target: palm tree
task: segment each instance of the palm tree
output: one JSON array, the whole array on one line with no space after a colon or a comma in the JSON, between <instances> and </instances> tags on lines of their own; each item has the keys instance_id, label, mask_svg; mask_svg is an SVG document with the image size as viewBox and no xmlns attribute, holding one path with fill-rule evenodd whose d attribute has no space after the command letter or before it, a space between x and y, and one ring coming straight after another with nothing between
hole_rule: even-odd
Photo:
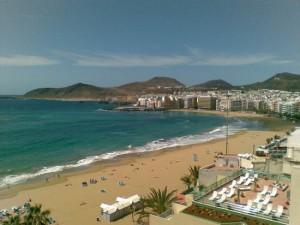
<instances>
[{"instance_id":1,"label":"palm tree","mask_svg":"<svg viewBox=\"0 0 300 225\"><path fill-rule=\"evenodd\" d=\"M40 204L36 204L38 205L32 206L28 209L27 215L25 217L25 225L47 225L51 224L50 211L48 210L42 210L42 205Z\"/></svg>"},{"instance_id":2,"label":"palm tree","mask_svg":"<svg viewBox=\"0 0 300 225\"><path fill-rule=\"evenodd\" d=\"M8 220L4 221L3 224L4 225L19 225L23 224L21 222L20 216L18 215L14 216L10 216L9 215Z\"/></svg>"},{"instance_id":3,"label":"palm tree","mask_svg":"<svg viewBox=\"0 0 300 225\"><path fill-rule=\"evenodd\" d=\"M147 207L151 208L152 212L153 213L159 215L164 212L171 207L172 202L177 199L176 198L174 195L176 191L177 190L173 190L169 192L168 191L167 187L166 186L163 190L157 189L157 190L153 188L150 189L150 193L146 196L145 201L145 207Z\"/></svg>"},{"instance_id":4,"label":"palm tree","mask_svg":"<svg viewBox=\"0 0 300 225\"><path fill-rule=\"evenodd\" d=\"M280 139L280 136L278 135L274 135L274 139L277 140L275 139Z\"/></svg>"},{"instance_id":5,"label":"palm tree","mask_svg":"<svg viewBox=\"0 0 300 225\"><path fill-rule=\"evenodd\" d=\"M192 182L192 183L195 189L198 186L199 172L200 167L198 166L190 166L189 170Z\"/></svg>"},{"instance_id":6,"label":"palm tree","mask_svg":"<svg viewBox=\"0 0 300 225\"><path fill-rule=\"evenodd\" d=\"M185 175L179 179L187 186L187 189L190 189L190 185L191 186L193 182L191 176L189 175Z\"/></svg>"},{"instance_id":7,"label":"palm tree","mask_svg":"<svg viewBox=\"0 0 300 225\"><path fill-rule=\"evenodd\" d=\"M141 210L140 209L137 213L136 211L136 215L138 215L137 223L140 224L147 224L149 220L149 212L145 211L146 200L145 198L141 198L140 202L141 202L142 205Z\"/></svg>"},{"instance_id":8,"label":"palm tree","mask_svg":"<svg viewBox=\"0 0 300 225\"><path fill-rule=\"evenodd\" d=\"M269 145L272 140L272 138L267 138L266 141L267 145L268 143Z\"/></svg>"}]
</instances>

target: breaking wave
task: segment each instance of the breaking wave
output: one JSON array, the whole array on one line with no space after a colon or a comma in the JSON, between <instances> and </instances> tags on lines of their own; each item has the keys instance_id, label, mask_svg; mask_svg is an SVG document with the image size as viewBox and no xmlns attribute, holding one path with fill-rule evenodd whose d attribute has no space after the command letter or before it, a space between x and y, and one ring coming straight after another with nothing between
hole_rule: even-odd
<instances>
[{"instance_id":1,"label":"breaking wave","mask_svg":"<svg viewBox=\"0 0 300 225\"><path fill-rule=\"evenodd\" d=\"M167 139L160 139L149 142L142 146L132 147L127 150L110 152L99 155L94 156L90 156L80 160L72 164L61 165L49 167L45 167L38 171L34 173L27 173L15 175L9 175L3 178L0 178L0 188L7 187L5 186L17 184L28 181L34 178L49 174L56 173L69 169L76 168L89 165L96 162L107 160L115 158L119 156L138 153L142 153L156 151L164 149L169 148L188 145L193 144L201 143L209 141L216 139L224 138L226 135L226 126L222 126L210 131L199 134L193 135L189 135ZM229 135L234 134L242 130L246 130L245 125L243 121L239 121L230 127L229 125Z\"/></svg>"}]
</instances>

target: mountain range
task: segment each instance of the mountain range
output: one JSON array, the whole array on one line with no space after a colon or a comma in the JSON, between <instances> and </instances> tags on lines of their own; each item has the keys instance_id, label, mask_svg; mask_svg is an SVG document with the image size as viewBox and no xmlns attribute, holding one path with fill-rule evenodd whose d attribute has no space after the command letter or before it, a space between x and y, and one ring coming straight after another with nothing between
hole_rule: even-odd
<instances>
[{"instance_id":1,"label":"mountain range","mask_svg":"<svg viewBox=\"0 0 300 225\"><path fill-rule=\"evenodd\" d=\"M285 72L283 73L279 73L264 81L240 86L235 86L223 80L212 80L199 84L191 86L187 86L174 78L166 77L155 77L147 81L130 83L116 87L108 88L99 87L87 84L79 83L67 87L59 88L40 88L28 92L23 96L26 98L53 99L74 99L108 101L134 102L138 96L145 94L172 93L175 91L186 90L219 90L242 89L248 90L265 89L273 89L291 91L300 91L300 75Z\"/></svg>"}]
</instances>

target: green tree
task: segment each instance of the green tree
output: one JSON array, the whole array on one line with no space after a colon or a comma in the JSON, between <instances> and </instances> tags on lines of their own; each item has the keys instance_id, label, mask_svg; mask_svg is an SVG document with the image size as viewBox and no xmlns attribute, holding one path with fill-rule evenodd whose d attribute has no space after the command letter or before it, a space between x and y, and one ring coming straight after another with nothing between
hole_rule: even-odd
<instances>
[{"instance_id":1,"label":"green tree","mask_svg":"<svg viewBox=\"0 0 300 225\"><path fill-rule=\"evenodd\" d=\"M25 225L47 225L51 224L50 210L42 210L42 205L40 204L36 204L38 205L32 206L29 208L27 213L24 218L25 220Z\"/></svg>"},{"instance_id":2,"label":"green tree","mask_svg":"<svg viewBox=\"0 0 300 225\"><path fill-rule=\"evenodd\" d=\"M172 202L176 200L176 195L175 197L176 190L168 191L167 187L166 186L163 190L151 188L150 191L150 192L146 197L144 203L145 203L145 207L149 207L151 210L151 212L157 215L159 215L164 212L171 207Z\"/></svg>"},{"instance_id":3,"label":"green tree","mask_svg":"<svg viewBox=\"0 0 300 225\"><path fill-rule=\"evenodd\" d=\"M136 211L136 215L138 215L137 222L139 224L149 224L149 211L148 213L145 209L146 205L146 200L145 198L141 198L141 201L140 199L142 206L141 211L140 209L137 213Z\"/></svg>"},{"instance_id":4,"label":"green tree","mask_svg":"<svg viewBox=\"0 0 300 225\"><path fill-rule=\"evenodd\" d=\"M3 222L3 225L22 225L21 220L19 215L15 215L17 216L9 216L7 220Z\"/></svg>"},{"instance_id":5,"label":"green tree","mask_svg":"<svg viewBox=\"0 0 300 225\"><path fill-rule=\"evenodd\" d=\"M187 186L187 189L190 189L190 185L191 186L193 182L191 176L189 175L185 175L179 179Z\"/></svg>"},{"instance_id":6,"label":"green tree","mask_svg":"<svg viewBox=\"0 0 300 225\"><path fill-rule=\"evenodd\" d=\"M275 141L276 139L280 139L280 136L279 135L275 135L274 137Z\"/></svg>"},{"instance_id":7,"label":"green tree","mask_svg":"<svg viewBox=\"0 0 300 225\"><path fill-rule=\"evenodd\" d=\"M267 138L266 141L267 144L270 144L273 140L273 138Z\"/></svg>"},{"instance_id":8,"label":"green tree","mask_svg":"<svg viewBox=\"0 0 300 225\"><path fill-rule=\"evenodd\" d=\"M193 183L194 188L197 187L198 184L199 174L200 167L198 166L190 166L189 170L191 179L192 181L192 185Z\"/></svg>"}]
</instances>

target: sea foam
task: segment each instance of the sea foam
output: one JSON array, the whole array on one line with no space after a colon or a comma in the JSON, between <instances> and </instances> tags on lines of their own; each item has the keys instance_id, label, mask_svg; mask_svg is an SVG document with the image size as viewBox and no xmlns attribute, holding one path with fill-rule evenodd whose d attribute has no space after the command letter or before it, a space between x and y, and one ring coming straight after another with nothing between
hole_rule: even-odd
<instances>
[{"instance_id":1,"label":"sea foam","mask_svg":"<svg viewBox=\"0 0 300 225\"><path fill-rule=\"evenodd\" d=\"M36 172L32 173L28 173L12 175L9 175L3 178L0 178L0 188L6 187L12 185L22 183L34 178L51 174L61 172L68 169L77 168L90 165L90 164L101 161L108 160L124 155L149 152L156 151L168 148L183 146L193 144L201 143L209 141L216 139L224 138L226 135L226 126L221 126L213 130L199 134L193 135L189 135L167 139L160 139L149 142L142 146L134 147L127 150L111 152L106 153L99 155L93 156L89 156L76 162L77 163L49 167L45 167ZM245 130L243 122L239 121L237 124L229 126L229 136L241 130Z\"/></svg>"}]
</instances>

